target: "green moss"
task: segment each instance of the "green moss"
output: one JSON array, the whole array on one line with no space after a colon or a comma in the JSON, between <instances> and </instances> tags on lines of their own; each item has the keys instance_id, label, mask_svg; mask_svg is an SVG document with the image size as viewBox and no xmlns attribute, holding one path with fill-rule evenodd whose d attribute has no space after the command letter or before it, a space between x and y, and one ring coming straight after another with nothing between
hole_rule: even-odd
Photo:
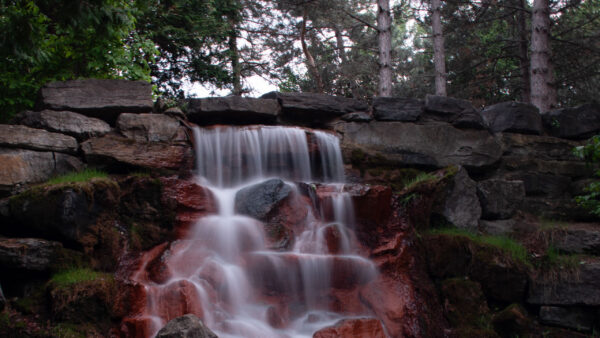
<instances>
[{"instance_id":1,"label":"green moss","mask_svg":"<svg viewBox=\"0 0 600 338\"><path fill-rule=\"evenodd\" d=\"M112 275L105 273L94 271L88 268L79 268L75 269L72 269L54 274L51 279L51 283L55 286L59 288L66 288L74 284L90 281L94 281L103 278L111 278L112 280Z\"/></svg>"},{"instance_id":2,"label":"green moss","mask_svg":"<svg viewBox=\"0 0 600 338\"><path fill-rule=\"evenodd\" d=\"M79 327L77 325L69 323L60 323L51 329L51 336L59 338L85 338L86 334L80 331Z\"/></svg>"},{"instance_id":3,"label":"green moss","mask_svg":"<svg viewBox=\"0 0 600 338\"><path fill-rule=\"evenodd\" d=\"M51 185L64 183L83 182L89 181L93 178L107 178L108 176L106 172L100 171L96 169L86 169L79 172L75 172L67 174L53 178L46 182L46 184Z\"/></svg>"},{"instance_id":4,"label":"green moss","mask_svg":"<svg viewBox=\"0 0 600 338\"><path fill-rule=\"evenodd\" d=\"M426 173L421 173L419 174L413 178L405 181L404 184L404 189L410 190L420 184L432 182L438 179L438 177L432 174Z\"/></svg>"},{"instance_id":5,"label":"green moss","mask_svg":"<svg viewBox=\"0 0 600 338\"><path fill-rule=\"evenodd\" d=\"M475 234L467 230L455 228L439 228L435 229L432 229L428 232L433 235L440 234L452 236L462 236L468 238L474 242L482 244L487 244L498 248L507 253L515 260L527 265L531 265L527 251L523 245L506 236L497 236L481 235Z\"/></svg>"}]
</instances>

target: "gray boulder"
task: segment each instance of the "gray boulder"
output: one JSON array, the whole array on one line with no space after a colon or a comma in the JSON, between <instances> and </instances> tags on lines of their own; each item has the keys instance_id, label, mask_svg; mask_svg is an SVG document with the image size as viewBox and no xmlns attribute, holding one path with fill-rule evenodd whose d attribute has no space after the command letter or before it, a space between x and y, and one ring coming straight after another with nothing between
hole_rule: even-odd
<instances>
[{"instance_id":1,"label":"gray boulder","mask_svg":"<svg viewBox=\"0 0 600 338\"><path fill-rule=\"evenodd\" d=\"M564 252L580 254L585 253L596 255L600 255L600 226L593 224L570 224L569 226L561 230L551 238L552 244L554 247Z\"/></svg>"},{"instance_id":2,"label":"gray boulder","mask_svg":"<svg viewBox=\"0 0 600 338\"><path fill-rule=\"evenodd\" d=\"M370 109L367 103L359 100L349 98L313 93L289 93L271 92L262 96L263 99L277 99L282 108L282 115L285 119L289 119L309 123L323 123L351 112L366 112Z\"/></svg>"},{"instance_id":3,"label":"gray boulder","mask_svg":"<svg viewBox=\"0 0 600 338\"><path fill-rule=\"evenodd\" d=\"M110 132L110 126L105 122L99 119L89 117L76 113L68 111L62 111L44 110L42 111L26 111L17 115L16 122L30 127L43 129L72 136L80 140L84 140L91 137L100 136Z\"/></svg>"},{"instance_id":4,"label":"gray boulder","mask_svg":"<svg viewBox=\"0 0 600 338\"><path fill-rule=\"evenodd\" d=\"M434 212L440 214L449 222L460 228L477 231L478 221L481 216L481 209L477 193L477 184L469 176L465 168L459 167L457 172L442 193L440 199L433 208Z\"/></svg>"},{"instance_id":5,"label":"gray boulder","mask_svg":"<svg viewBox=\"0 0 600 338\"><path fill-rule=\"evenodd\" d=\"M542 126L542 119L537 108L530 104L515 102L503 102L491 106L485 107L481 113L485 123L489 126L490 130L495 133L502 132L511 132L529 134L541 134L543 129Z\"/></svg>"},{"instance_id":6,"label":"gray boulder","mask_svg":"<svg viewBox=\"0 0 600 338\"><path fill-rule=\"evenodd\" d=\"M595 311L589 308L573 307L543 306L540 309L540 319L542 323L559 326L582 331L591 331L595 323L597 315Z\"/></svg>"},{"instance_id":7,"label":"gray boulder","mask_svg":"<svg viewBox=\"0 0 600 338\"><path fill-rule=\"evenodd\" d=\"M600 306L600 261L597 259L586 258L579 262L579 263L571 273L564 271L557 276L550 277L539 275L533 277L529 285L529 290L527 302L531 304L542 305L562 305L566 306L577 305Z\"/></svg>"},{"instance_id":8,"label":"gray boulder","mask_svg":"<svg viewBox=\"0 0 600 338\"><path fill-rule=\"evenodd\" d=\"M445 96L427 95L425 101L425 109L427 117L434 120L439 120L452 123L456 128L464 128L485 129L486 127L479 111L469 101Z\"/></svg>"},{"instance_id":9,"label":"gray boulder","mask_svg":"<svg viewBox=\"0 0 600 338\"><path fill-rule=\"evenodd\" d=\"M374 119L373 118L372 116L364 112L353 112L355 113L350 113L346 114L341 117L341 120L349 122L369 122Z\"/></svg>"},{"instance_id":10,"label":"gray boulder","mask_svg":"<svg viewBox=\"0 0 600 338\"><path fill-rule=\"evenodd\" d=\"M527 196L563 197L569 192L571 185L571 179L568 177L559 175L547 174L536 172L512 172L504 176L507 180L514 180L523 181L525 192Z\"/></svg>"},{"instance_id":11,"label":"gray boulder","mask_svg":"<svg viewBox=\"0 0 600 338\"><path fill-rule=\"evenodd\" d=\"M31 238L0 238L0 266L3 270L8 269L16 269L30 271L44 271L48 270L59 252L62 248L62 244L57 242Z\"/></svg>"},{"instance_id":12,"label":"gray boulder","mask_svg":"<svg viewBox=\"0 0 600 338\"><path fill-rule=\"evenodd\" d=\"M498 179L489 179L478 183L477 190L482 209L482 218L490 220L501 219L507 219L512 217L525 196L525 189L522 181L513 181Z\"/></svg>"},{"instance_id":13,"label":"gray boulder","mask_svg":"<svg viewBox=\"0 0 600 338\"><path fill-rule=\"evenodd\" d=\"M447 123L435 122L424 125L410 123L373 121L369 123L337 123L334 128L343 135L342 145L346 153L356 149L383 158L391 163L406 166L422 166L440 168L452 165L461 165L470 170L492 165L500 159L502 152L501 146L488 131L478 130L463 130L455 128Z\"/></svg>"},{"instance_id":14,"label":"gray boulder","mask_svg":"<svg viewBox=\"0 0 600 338\"><path fill-rule=\"evenodd\" d=\"M235 201L235 209L237 213L243 214L261 220L265 220L271 211L273 211L284 199L288 197L292 190L292 188L279 179L271 179L242 189L236 194Z\"/></svg>"},{"instance_id":15,"label":"gray boulder","mask_svg":"<svg viewBox=\"0 0 600 338\"><path fill-rule=\"evenodd\" d=\"M41 152L18 149L4 149L0 148L0 190L11 194L17 192L26 184L43 182L54 176L81 170L84 166L82 162L76 157L61 153Z\"/></svg>"},{"instance_id":16,"label":"gray boulder","mask_svg":"<svg viewBox=\"0 0 600 338\"><path fill-rule=\"evenodd\" d=\"M409 122L418 120L423 111L424 105L423 101L415 99L409 98L383 97L376 97L373 101L373 112L375 120L384 121L396 121Z\"/></svg>"},{"instance_id":17,"label":"gray boulder","mask_svg":"<svg viewBox=\"0 0 600 338\"><path fill-rule=\"evenodd\" d=\"M504 156L530 158L551 161L580 161L573 153L573 149L578 146L583 144L580 142L562 139L548 136L530 135L510 133L498 134L498 137L502 144L504 149Z\"/></svg>"},{"instance_id":18,"label":"gray boulder","mask_svg":"<svg viewBox=\"0 0 600 338\"><path fill-rule=\"evenodd\" d=\"M188 99L187 116L189 120L195 123L203 125L216 124L274 124L280 112L280 107L277 101L273 99L267 99L247 98L236 96L231 96L227 97L204 98L198 99Z\"/></svg>"},{"instance_id":19,"label":"gray boulder","mask_svg":"<svg viewBox=\"0 0 600 338\"><path fill-rule=\"evenodd\" d=\"M218 336L205 326L199 318L192 314L186 314L186 315L173 319L170 321L157 333L156 338L218 338Z\"/></svg>"},{"instance_id":20,"label":"gray boulder","mask_svg":"<svg viewBox=\"0 0 600 338\"><path fill-rule=\"evenodd\" d=\"M122 113L117 120L117 126L121 134L128 138L138 141L161 142L170 142L176 140L177 138L182 139L182 134L185 138L185 131L181 129L180 122L174 118L163 114L140 114Z\"/></svg>"},{"instance_id":21,"label":"gray boulder","mask_svg":"<svg viewBox=\"0 0 600 338\"><path fill-rule=\"evenodd\" d=\"M140 81L97 79L84 79L49 83L40 90L38 107L54 110L65 110L78 112L88 116L99 118L111 124L115 122L118 115L123 112L138 113L151 112L153 107L151 83Z\"/></svg>"},{"instance_id":22,"label":"gray boulder","mask_svg":"<svg viewBox=\"0 0 600 338\"><path fill-rule=\"evenodd\" d=\"M578 106L574 108L565 108L551 111L543 115L543 120L545 128L551 135L562 138L573 139L585 139L596 134L600 131L600 104L596 103L591 103Z\"/></svg>"},{"instance_id":23,"label":"gray boulder","mask_svg":"<svg viewBox=\"0 0 600 338\"><path fill-rule=\"evenodd\" d=\"M75 153L78 148L77 140L73 137L57 133L52 133L42 129L36 129L18 125L12 125L0 124L0 147L20 148L45 151L53 151L69 153Z\"/></svg>"},{"instance_id":24,"label":"gray boulder","mask_svg":"<svg viewBox=\"0 0 600 338\"><path fill-rule=\"evenodd\" d=\"M486 220L479 220L479 227L482 233L496 236L501 235L508 235L514 233L516 229L517 222L511 218L506 220L496 220L492 221Z\"/></svg>"}]
</instances>

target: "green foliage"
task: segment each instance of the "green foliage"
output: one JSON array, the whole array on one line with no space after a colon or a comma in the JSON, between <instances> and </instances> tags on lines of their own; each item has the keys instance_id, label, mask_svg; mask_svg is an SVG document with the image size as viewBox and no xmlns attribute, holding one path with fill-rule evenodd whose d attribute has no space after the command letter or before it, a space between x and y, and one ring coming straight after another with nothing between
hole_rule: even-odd
<instances>
[{"instance_id":1,"label":"green foliage","mask_svg":"<svg viewBox=\"0 0 600 338\"><path fill-rule=\"evenodd\" d=\"M430 234L440 234L454 236L460 236L467 237L471 240L477 243L487 244L500 249L507 253L515 260L530 266L529 256L525 247L521 244L506 236L501 236L479 235L464 229L454 228L436 228L429 231Z\"/></svg>"},{"instance_id":2,"label":"green foliage","mask_svg":"<svg viewBox=\"0 0 600 338\"><path fill-rule=\"evenodd\" d=\"M93 178L107 178L108 174L102 171L95 169L86 169L79 172L75 172L56 177L49 180L46 184L51 185L56 184L67 183L80 182L84 182L88 181Z\"/></svg>"},{"instance_id":3,"label":"green foliage","mask_svg":"<svg viewBox=\"0 0 600 338\"><path fill-rule=\"evenodd\" d=\"M408 190L413 188L420 184L433 181L438 179L438 177L432 174L428 173L419 173L418 175L411 179L405 181L404 184L404 189Z\"/></svg>"},{"instance_id":4,"label":"green foliage","mask_svg":"<svg viewBox=\"0 0 600 338\"><path fill-rule=\"evenodd\" d=\"M581 206L588 210L595 215L600 216L600 181L593 181L585 189L586 194L580 196L576 196L575 201ZM580 158L586 160L587 164L593 165L597 164L600 159L600 135L596 135L589 140L587 145L574 148L574 154ZM600 178L600 170L595 170L595 176Z\"/></svg>"},{"instance_id":5,"label":"green foliage","mask_svg":"<svg viewBox=\"0 0 600 338\"><path fill-rule=\"evenodd\" d=\"M93 281L97 280L101 278L105 278L109 276L108 274L95 271L88 268L76 268L54 274L50 280L56 287L61 288L65 288L75 284L89 281Z\"/></svg>"}]
</instances>

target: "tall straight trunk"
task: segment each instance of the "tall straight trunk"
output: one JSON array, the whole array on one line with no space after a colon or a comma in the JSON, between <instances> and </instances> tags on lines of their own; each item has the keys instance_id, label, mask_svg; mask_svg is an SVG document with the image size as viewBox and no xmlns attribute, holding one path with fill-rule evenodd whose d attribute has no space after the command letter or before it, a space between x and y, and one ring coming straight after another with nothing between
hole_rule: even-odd
<instances>
[{"instance_id":1,"label":"tall straight trunk","mask_svg":"<svg viewBox=\"0 0 600 338\"><path fill-rule=\"evenodd\" d=\"M445 60L444 35L443 34L441 19L441 0L431 0L432 23L433 39L434 62L435 70L435 91L436 95L445 96L447 95L447 80Z\"/></svg>"},{"instance_id":2,"label":"tall straight trunk","mask_svg":"<svg viewBox=\"0 0 600 338\"><path fill-rule=\"evenodd\" d=\"M392 80L391 57L391 15L390 11L389 0L377 0L378 6L377 26L378 30L379 54L379 96L384 97L389 97L392 93Z\"/></svg>"},{"instance_id":3,"label":"tall straight trunk","mask_svg":"<svg viewBox=\"0 0 600 338\"><path fill-rule=\"evenodd\" d=\"M307 13L307 9L305 9L304 12L301 30L300 38L303 52L305 56L307 63L308 68L316 84L316 89L318 93L324 93L324 86L318 69L315 61L307 46L306 39L306 29Z\"/></svg>"},{"instance_id":4,"label":"tall straight trunk","mask_svg":"<svg viewBox=\"0 0 600 338\"><path fill-rule=\"evenodd\" d=\"M231 60L232 69L233 73L233 90L232 94L238 96L242 95L241 70L241 65L239 61L239 52L237 42L237 31L234 29L232 29L229 35L229 48Z\"/></svg>"},{"instance_id":5,"label":"tall straight trunk","mask_svg":"<svg viewBox=\"0 0 600 338\"><path fill-rule=\"evenodd\" d=\"M527 14L525 0L517 0L516 6L519 8L517 15L517 26L519 38L519 58L522 81L521 101L527 103L531 102L531 88L530 75L528 51L527 20Z\"/></svg>"},{"instance_id":6,"label":"tall straight trunk","mask_svg":"<svg viewBox=\"0 0 600 338\"><path fill-rule=\"evenodd\" d=\"M534 0L533 4L531 50L531 103L539 108L540 112L544 113L556 106L557 99L554 81L553 69L551 61L551 52L549 32L550 32L550 17L549 0Z\"/></svg>"}]
</instances>

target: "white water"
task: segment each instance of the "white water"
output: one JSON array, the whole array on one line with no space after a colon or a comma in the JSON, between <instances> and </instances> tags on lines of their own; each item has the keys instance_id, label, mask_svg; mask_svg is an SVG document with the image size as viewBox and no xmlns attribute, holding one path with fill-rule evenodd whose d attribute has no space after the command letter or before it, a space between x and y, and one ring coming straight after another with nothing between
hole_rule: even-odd
<instances>
[{"instance_id":1,"label":"white water","mask_svg":"<svg viewBox=\"0 0 600 338\"><path fill-rule=\"evenodd\" d=\"M365 282L375 277L376 271L372 263L360 255L353 230L355 221L351 198L343 190L343 163L338 139L334 135L318 131L313 133L318 149L318 155L310 155L306 129L279 127L218 127L211 129L195 129L198 182L212 191L218 205L218 213L199 219L186 238L173 243L164 264L168 268L170 279L162 284L144 281L148 297L145 316L152 320L150 331L153 337L172 315L164 311L165 302L173 301L173 291L186 285L186 311L195 313L220 337L290 337L311 337L318 329L329 326L346 316L331 310L324 301L333 287L342 287L335 273L343 273L350 280ZM269 250L262 222L235 213L235 195L241 189L271 177L283 178L292 188L292 204L308 209L302 228L294 230L294 244L285 251ZM328 181L329 201L313 212L313 206L303 202L293 181L300 182ZM328 242L328 236L336 239Z\"/></svg>"}]
</instances>

